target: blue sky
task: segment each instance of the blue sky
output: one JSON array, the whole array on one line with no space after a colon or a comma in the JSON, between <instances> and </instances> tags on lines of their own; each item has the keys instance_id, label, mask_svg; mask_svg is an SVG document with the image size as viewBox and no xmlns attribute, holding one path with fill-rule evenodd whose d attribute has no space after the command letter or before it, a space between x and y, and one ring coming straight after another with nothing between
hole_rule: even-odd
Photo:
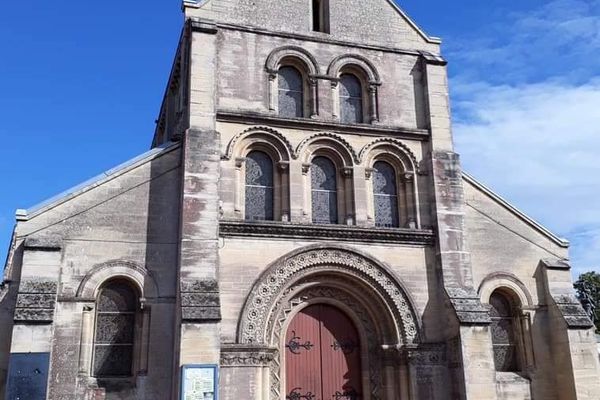
<instances>
[{"instance_id":1,"label":"blue sky","mask_svg":"<svg viewBox=\"0 0 600 400\"><path fill-rule=\"evenodd\" d=\"M398 3L429 34L443 38L443 53L450 63L449 68L456 147L462 156L464 168L544 225L572 242L571 257L576 273L593 268L600 271L600 164L595 153L600 145L600 0L529 0L525 1L485 0L441 1L405 0ZM83 4L65 0L49 2L7 2L0 13L0 139L0 174L3 183L0 198L0 260L4 259L14 221L14 209L30 207L148 149L182 23L179 0L148 0L142 3L112 0Z\"/></svg>"}]
</instances>

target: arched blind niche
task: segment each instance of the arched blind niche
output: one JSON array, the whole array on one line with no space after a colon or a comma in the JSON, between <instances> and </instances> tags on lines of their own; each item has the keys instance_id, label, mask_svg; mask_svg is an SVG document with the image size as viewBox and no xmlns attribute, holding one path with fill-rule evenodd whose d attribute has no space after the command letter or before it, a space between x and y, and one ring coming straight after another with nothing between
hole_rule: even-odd
<instances>
[{"instance_id":1,"label":"arched blind niche","mask_svg":"<svg viewBox=\"0 0 600 400\"><path fill-rule=\"evenodd\" d=\"M363 123L363 91L361 82L354 74L342 74L340 77L339 87L340 107L340 114L341 122L346 123Z\"/></svg>"},{"instance_id":2,"label":"arched blind niche","mask_svg":"<svg viewBox=\"0 0 600 400\"><path fill-rule=\"evenodd\" d=\"M492 322L491 326L495 368L497 371L506 372L518 372L517 346L514 308L508 298L501 292L495 290L490 297L489 303Z\"/></svg>"},{"instance_id":3,"label":"arched blind niche","mask_svg":"<svg viewBox=\"0 0 600 400\"><path fill-rule=\"evenodd\" d=\"M337 189L337 172L334 163L326 157L319 156L312 159L311 170L312 204L312 219L313 223L324 224L338 224Z\"/></svg>"},{"instance_id":4,"label":"arched blind niche","mask_svg":"<svg viewBox=\"0 0 600 400\"><path fill-rule=\"evenodd\" d=\"M274 220L274 174L273 161L269 155L261 151L252 151L246 156L245 173L245 219L250 221L255 220Z\"/></svg>"},{"instance_id":5,"label":"arched blind niche","mask_svg":"<svg viewBox=\"0 0 600 400\"><path fill-rule=\"evenodd\" d=\"M374 202L375 224L379 227L399 227L398 191L396 181L396 171L389 163L381 161L376 161L373 167L373 182Z\"/></svg>"},{"instance_id":6,"label":"arched blind niche","mask_svg":"<svg viewBox=\"0 0 600 400\"><path fill-rule=\"evenodd\" d=\"M282 66L278 72L278 106L279 116L286 117L296 118L304 116L304 85L302 75L295 67L289 66Z\"/></svg>"},{"instance_id":7,"label":"arched blind niche","mask_svg":"<svg viewBox=\"0 0 600 400\"><path fill-rule=\"evenodd\" d=\"M115 280L109 282L102 287L97 298L96 313L96 323L93 358L93 375L97 377L125 377L132 376L135 332L138 297L137 293L128 282L121 280Z\"/></svg>"}]
</instances>

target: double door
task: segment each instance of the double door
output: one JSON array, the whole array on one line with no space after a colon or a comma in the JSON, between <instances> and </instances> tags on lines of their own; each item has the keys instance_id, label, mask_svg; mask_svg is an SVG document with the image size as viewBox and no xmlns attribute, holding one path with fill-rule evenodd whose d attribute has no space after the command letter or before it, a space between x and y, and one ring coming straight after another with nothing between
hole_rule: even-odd
<instances>
[{"instance_id":1,"label":"double door","mask_svg":"<svg viewBox=\"0 0 600 400\"><path fill-rule=\"evenodd\" d=\"M361 352L360 342L357 330L352 322L343 312L336 308L325 304L318 304L307 307L297 314L289 325L286 337L285 352L286 386L286 400L359 400L363 399L362 393Z\"/></svg>"}]
</instances>

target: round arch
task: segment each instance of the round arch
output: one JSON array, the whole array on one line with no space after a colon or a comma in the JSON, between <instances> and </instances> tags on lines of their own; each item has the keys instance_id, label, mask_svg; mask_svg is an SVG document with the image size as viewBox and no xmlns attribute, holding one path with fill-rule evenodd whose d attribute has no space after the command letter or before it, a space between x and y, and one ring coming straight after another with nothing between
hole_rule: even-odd
<instances>
[{"instance_id":1,"label":"round arch","mask_svg":"<svg viewBox=\"0 0 600 400\"><path fill-rule=\"evenodd\" d=\"M253 127L243 131L235 136L228 145L225 154L221 157L228 160L240 157L244 157L247 152L254 146L262 147L264 149L270 149L266 151L273 157L275 161L290 161L293 155L293 149L290 143L285 136L278 131L267 127Z\"/></svg>"},{"instance_id":2,"label":"round arch","mask_svg":"<svg viewBox=\"0 0 600 400\"><path fill-rule=\"evenodd\" d=\"M478 289L478 291L482 303L487 304L493 292L499 289L504 292L508 292L509 297L517 299L521 307L533 307L533 301L531 295L524 284L514 275L509 273L502 272L500 273L494 273L490 274L484 278Z\"/></svg>"},{"instance_id":3,"label":"round arch","mask_svg":"<svg viewBox=\"0 0 600 400\"><path fill-rule=\"evenodd\" d=\"M328 68L327 74L330 78L335 79L339 78L341 72L350 67L361 71L366 75L369 84L377 85L381 84L379 73L372 63L366 58L360 55L352 54L337 56L330 64Z\"/></svg>"},{"instance_id":4,"label":"round arch","mask_svg":"<svg viewBox=\"0 0 600 400\"><path fill-rule=\"evenodd\" d=\"M303 163L309 163L313 155L317 152L333 154L337 162L342 162L344 167L350 167L358 163L358 158L355 151L349 143L338 135L331 133L318 133L307 138L300 143L296 150L296 158L300 158Z\"/></svg>"},{"instance_id":5,"label":"round arch","mask_svg":"<svg viewBox=\"0 0 600 400\"><path fill-rule=\"evenodd\" d=\"M355 250L340 246L316 245L303 248L289 254L272 263L254 284L244 306L238 327L238 342L250 344L270 344L273 337L274 310L298 284L316 282L328 287L347 288L352 288L351 293L367 293L380 309L376 319L380 325L386 326L388 332L384 340L397 342L388 344L400 346L419 342L419 324L413 303L402 285L386 266L370 257ZM314 279L323 276L335 277L338 283L332 284L335 280ZM382 311L386 314L384 318L378 318ZM358 298L360 304L366 304Z\"/></svg>"},{"instance_id":6,"label":"round arch","mask_svg":"<svg viewBox=\"0 0 600 400\"><path fill-rule=\"evenodd\" d=\"M272 51L268 56L265 67L270 74L276 74L282 64L282 60L287 59L291 59L301 62L309 76L320 75L320 68L314 56L304 49L297 46L283 46Z\"/></svg>"},{"instance_id":7,"label":"round arch","mask_svg":"<svg viewBox=\"0 0 600 400\"><path fill-rule=\"evenodd\" d=\"M359 153L359 160L367 167L372 167L375 161L383 155L387 157L395 157L393 158L402 164L404 171L413 173L418 171L418 162L415 156L405 144L395 139L383 138L374 141L364 146Z\"/></svg>"},{"instance_id":8,"label":"round arch","mask_svg":"<svg viewBox=\"0 0 600 400\"><path fill-rule=\"evenodd\" d=\"M80 284L76 293L76 297L81 298L95 298L101 286L106 282L113 279L123 278L132 283L140 293L141 297L148 299L159 297L158 287L152 273L142 266L132 261L116 260L112 260L94 266L86 275Z\"/></svg>"}]
</instances>

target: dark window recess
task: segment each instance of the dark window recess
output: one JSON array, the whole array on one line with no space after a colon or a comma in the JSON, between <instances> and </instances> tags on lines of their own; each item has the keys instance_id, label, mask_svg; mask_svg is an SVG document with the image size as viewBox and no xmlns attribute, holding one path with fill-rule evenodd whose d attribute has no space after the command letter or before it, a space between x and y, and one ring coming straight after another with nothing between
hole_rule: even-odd
<instances>
[{"instance_id":1,"label":"dark window recess","mask_svg":"<svg viewBox=\"0 0 600 400\"><path fill-rule=\"evenodd\" d=\"M273 172L273 161L266 153L258 151L254 151L249 153L246 159L245 170L245 216L246 220L273 220L274 215L273 208L274 179Z\"/></svg>"},{"instance_id":2,"label":"dark window recess","mask_svg":"<svg viewBox=\"0 0 600 400\"><path fill-rule=\"evenodd\" d=\"M509 301L501 293L495 292L490 296L491 315L492 323L491 325L495 367L497 371L510 372L518 372L517 351L515 333L513 309Z\"/></svg>"},{"instance_id":3,"label":"dark window recess","mask_svg":"<svg viewBox=\"0 0 600 400\"><path fill-rule=\"evenodd\" d=\"M396 174L394 168L386 162L379 161L374 164L373 179L374 201L375 220L376 226L383 227L399 227L398 202L398 197L396 181Z\"/></svg>"},{"instance_id":4,"label":"dark window recess","mask_svg":"<svg viewBox=\"0 0 600 400\"><path fill-rule=\"evenodd\" d=\"M343 74L340 78L340 84L339 91L340 103L341 121L345 123L363 123L363 101L362 86L360 81L356 76L349 74Z\"/></svg>"},{"instance_id":5,"label":"dark window recess","mask_svg":"<svg viewBox=\"0 0 600 400\"><path fill-rule=\"evenodd\" d=\"M334 224L338 223L337 197L337 174L335 166L332 161L325 157L317 157L312 160L311 171L312 201L312 217L313 223L324 224Z\"/></svg>"},{"instance_id":6,"label":"dark window recess","mask_svg":"<svg viewBox=\"0 0 600 400\"><path fill-rule=\"evenodd\" d=\"M304 87L302 75L295 67L286 66L279 69L278 78L278 105L279 115L283 117L304 117L303 106L304 96L303 91Z\"/></svg>"},{"instance_id":7,"label":"dark window recess","mask_svg":"<svg viewBox=\"0 0 600 400\"><path fill-rule=\"evenodd\" d=\"M121 281L116 281L109 283L101 289L97 302L96 327L94 345L94 356L93 369L95 377L122 377L131 376L132 371L133 353L135 330L135 320L137 297L130 285Z\"/></svg>"},{"instance_id":8,"label":"dark window recess","mask_svg":"<svg viewBox=\"0 0 600 400\"><path fill-rule=\"evenodd\" d=\"M329 22L330 18L329 13L329 0L312 0L312 17L313 31L317 32L330 33L330 26Z\"/></svg>"}]
</instances>

